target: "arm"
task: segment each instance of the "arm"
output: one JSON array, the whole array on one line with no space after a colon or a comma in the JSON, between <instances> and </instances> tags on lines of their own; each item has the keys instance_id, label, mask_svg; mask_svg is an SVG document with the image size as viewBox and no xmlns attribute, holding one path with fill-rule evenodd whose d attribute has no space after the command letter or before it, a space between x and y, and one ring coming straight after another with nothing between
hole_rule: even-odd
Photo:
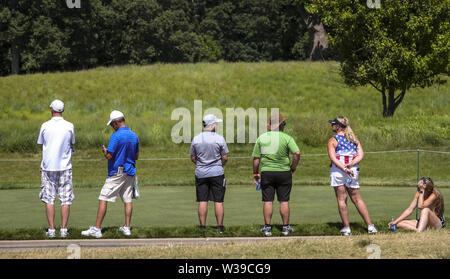
<instances>
[{"instance_id":1,"label":"arm","mask_svg":"<svg viewBox=\"0 0 450 279\"><path fill-rule=\"evenodd\" d=\"M196 160L197 162L196 156L196 152L194 144L194 142L192 142L190 148L190 152L191 162L195 164L196 166Z\"/></svg>"},{"instance_id":2,"label":"arm","mask_svg":"<svg viewBox=\"0 0 450 279\"><path fill-rule=\"evenodd\" d=\"M135 160L138 160L139 156L139 152L135 153Z\"/></svg>"},{"instance_id":3,"label":"arm","mask_svg":"<svg viewBox=\"0 0 450 279\"><path fill-rule=\"evenodd\" d=\"M107 160L109 160L113 157L113 153L109 152L103 144L102 146L102 150L104 155Z\"/></svg>"},{"instance_id":4,"label":"arm","mask_svg":"<svg viewBox=\"0 0 450 279\"><path fill-rule=\"evenodd\" d=\"M224 138L222 136L222 142L220 151L221 155L222 166L223 168L226 164L228 160L228 155L229 151L228 147Z\"/></svg>"},{"instance_id":5,"label":"arm","mask_svg":"<svg viewBox=\"0 0 450 279\"><path fill-rule=\"evenodd\" d=\"M405 219L411 215L415 208L417 203L417 199L419 194L417 191L412 201L409 206L394 222L396 224L397 224ZM392 222L388 224L390 225Z\"/></svg>"},{"instance_id":6,"label":"arm","mask_svg":"<svg viewBox=\"0 0 450 279\"><path fill-rule=\"evenodd\" d=\"M222 166L223 167L224 167L228 160L228 154L224 154L221 156Z\"/></svg>"},{"instance_id":7,"label":"arm","mask_svg":"<svg viewBox=\"0 0 450 279\"><path fill-rule=\"evenodd\" d=\"M293 158L290 168L292 173L294 173L295 172L297 167L300 160L300 152L296 152L293 154Z\"/></svg>"},{"instance_id":8,"label":"arm","mask_svg":"<svg viewBox=\"0 0 450 279\"><path fill-rule=\"evenodd\" d=\"M437 198L435 194L433 192L425 201L424 198L424 193L420 193L419 192L419 197L417 207L421 210L430 206L435 202L436 198ZM423 190L421 191L423 192Z\"/></svg>"},{"instance_id":9,"label":"arm","mask_svg":"<svg viewBox=\"0 0 450 279\"><path fill-rule=\"evenodd\" d=\"M253 167L254 181L255 185L256 183L257 185L260 178L259 170L260 162L260 158L254 157L253 160Z\"/></svg>"},{"instance_id":10,"label":"arm","mask_svg":"<svg viewBox=\"0 0 450 279\"><path fill-rule=\"evenodd\" d=\"M340 161L336 158L336 155L335 150L337 146L337 142L335 138L330 138L327 148L328 148L328 155L333 164L335 164L337 167L346 172L349 174L351 173L351 170L347 169L345 165Z\"/></svg>"},{"instance_id":11,"label":"arm","mask_svg":"<svg viewBox=\"0 0 450 279\"><path fill-rule=\"evenodd\" d=\"M353 166L358 164L359 162L363 160L364 156L364 152L361 144L359 141L356 143L357 147L357 153L353 160L347 165L348 168L353 167Z\"/></svg>"}]
</instances>

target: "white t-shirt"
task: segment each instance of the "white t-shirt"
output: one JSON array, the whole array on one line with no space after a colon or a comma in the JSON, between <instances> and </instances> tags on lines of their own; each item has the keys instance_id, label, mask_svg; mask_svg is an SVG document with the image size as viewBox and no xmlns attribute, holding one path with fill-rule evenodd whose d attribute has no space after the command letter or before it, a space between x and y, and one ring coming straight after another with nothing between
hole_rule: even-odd
<instances>
[{"instance_id":1,"label":"white t-shirt","mask_svg":"<svg viewBox=\"0 0 450 279\"><path fill-rule=\"evenodd\" d=\"M52 117L52 119L42 124L37 142L39 144L43 144L43 157L41 165L41 169L47 171L60 171L67 170L72 168L71 159L71 145L75 144L75 136L73 124L65 120L61 117Z\"/></svg>"}]
</instances>

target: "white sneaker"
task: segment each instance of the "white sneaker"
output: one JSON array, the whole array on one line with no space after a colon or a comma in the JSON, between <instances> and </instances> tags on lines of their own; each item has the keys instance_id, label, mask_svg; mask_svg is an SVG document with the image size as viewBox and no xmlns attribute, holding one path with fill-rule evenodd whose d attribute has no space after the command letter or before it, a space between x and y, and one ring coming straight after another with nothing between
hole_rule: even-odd
<instances>
[{"instance_id":1,"label":"white sneaker","mask_svg":"<svg viewBox=\"0 0 450 279\"><path fill-rule=\"evenodd\" d=\"M55 238L56 236L56 231L55 229L51 230L53 229L48 229L46 233L46 236L50 238Z\"/></svg>"},{"instance_id":2,"label":"white sneaker","mask_svg":"<svg viewBox=\"0 0 450 279\"><path fill-rule=\"evenodd\" d=\"M87 230L83 231L80 233L84 236L92 236L97 238L101 238L102 236L101 229L97 229L96 227L92 226Z\"/></svg>"},{"instance_id":3,"label":"white sneaker","mask_svg":"<svg viewBox=\"0 0 450 279\"><path fill-rule=\"evenodd\" d=\"M127 227L123 226L119 228L119 232L120 231L126 236L130 236L131 234L131 232L130 227Z\"/></svg>"},{"instance_id":4,"label":"white sneaker","mask_svg":"<svg viewBox=\"0 0 450 279\"><path fill-rule=\"evenodd\" d=\"M260 231L266 236L270 236L272 235L271 230L271 226L269 226L265 225Z\"/></svg>"},{"instance_id":5,"label":"white sneaker","mask_svg":"<svg viewBox=\"0 0 450 279\"><path fill-rule=\"evenodd\" d=\"M60 237L62 238L66 238L68 234L68 232L67 228L61 228L60 231Z\"/></svg>"},{"instance_id":6,"label":"white sneaker","mask_svg":"<svg viewBox=\"0 0 450 279\"><path fill-rule=\"evenodd\" d=\"M373 225L369 225L368 228L368 233L370 234L374 234L378 232L374 225L372 224Z\"/></svg>"},{"instance_id":7,"label":"white sneaker","mask_svg":"<svg viewBox=\"0 0 450 279\"><path fill-rule=\"evenodd\" d=\"M339 231L345 236L350 236L351 234L351 230L349 227L345 227Z\"/></svg>"},{"instance_id":8,"label":"white sneaker","mask_svg":"<svg viewBox=\"0 0 450 279\"><path fill-rule=\"evenodd\" d=\"M289 235L289 234L294 232L294 229L289 225L285 226L283 226L282 230L282 234L286 236Z\"/></svg>"}]
</instances>

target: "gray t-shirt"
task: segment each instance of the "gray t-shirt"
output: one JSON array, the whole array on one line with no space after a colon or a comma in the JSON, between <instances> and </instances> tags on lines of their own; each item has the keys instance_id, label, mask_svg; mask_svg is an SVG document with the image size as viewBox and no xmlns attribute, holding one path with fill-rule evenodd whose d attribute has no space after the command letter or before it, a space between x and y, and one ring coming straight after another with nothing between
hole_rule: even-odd
<instances>
[{"instance_id":1,"label":"gray t-shirt","mask_svg":"<svg viewBox=\"0 0 450 279\"><path fill-rule=\"evenodd\" d=\"M192 141L190 149L190 156L196 156L196 165L195 176L198 178L202 178L219 176L224 174L224 171L222 165L221 157L229 152L225 139L220 135L214 132L204 131L196 136Z\"/></svg>"}]
</instances>

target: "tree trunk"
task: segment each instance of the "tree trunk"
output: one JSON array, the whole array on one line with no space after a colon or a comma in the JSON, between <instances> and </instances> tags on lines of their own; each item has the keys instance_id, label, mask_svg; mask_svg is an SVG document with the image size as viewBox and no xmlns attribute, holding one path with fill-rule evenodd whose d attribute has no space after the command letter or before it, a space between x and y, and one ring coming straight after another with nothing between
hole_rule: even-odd
<instances>
[{"instance_id":1,"label":"tree trunk","mask_svg":"<svg viewBox=\"0 0 450 279\"><path fill-rule=\"evenodd\" d=\"M328 40L324 26L319 17L311 14L307 13L303 6L300 9L300 14L302 18L306 25L309 34L310 44L310 53L309 58L311 61L324 60L323 55L323 51L328 48Z\"/></svg>"},{"instance_id":2,"label":"tree trunk","mask_svg":"<svg viewBox=\"0 0 450 279\"><path fill-rule=\"evenodd\" d=\"M382 92L383 112L383 117L393 117L394 114L396 110L402 101L406 93L406 89L403 89L396 97L395 94L395 88L389 88L388 91L388 95L386 99L385 91L384 88Z\"/></svg>"},{"instance_id":3,"label":"tree trunk","mask_svg":"<svg viewBox=\"0 0 450 279\"><path fill-rule=\"evenodd\" d=\"M383 117L388 117L387 108L387 101L384 87L381 92L380 90L382 96L383 112Z\"/></svg>"},{"instance_id":4,"label":"tree trunk","mask_svg":"<svg viewBox=\"0 0 450 279\"><path fill-rule=\"evenodd\" d=\"M19 51L17 45L16 40L13 40L12 44L11 42L11 57L12 55L11 64L11 74L16 75L17 73L18 75L20 70L19 66L19 62L20 58Z\"/></svg>"},{"instance_id":5,"label":"tree trunk","mask_svg":"<svg viewBox=\"0 0 450 279\"><path fill-rule=\"evenodd\" d=\"M18 48L17 39L13 39L11 43L11 74L16 75L14 74L19 74L20 68L19 61L20 63L20 53ZM10 0L10 9L13 10L17 9L18 0Z\"/></svg>"}]
</instances>

